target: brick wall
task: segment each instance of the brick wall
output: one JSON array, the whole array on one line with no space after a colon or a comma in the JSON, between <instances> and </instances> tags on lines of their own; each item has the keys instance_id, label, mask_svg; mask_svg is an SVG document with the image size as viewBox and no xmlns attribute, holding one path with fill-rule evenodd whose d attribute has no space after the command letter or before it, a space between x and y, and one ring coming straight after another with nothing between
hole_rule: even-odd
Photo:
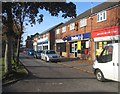
<instances>
[{"instance_id":1,"label":"brick wall","mask_svg":"<svg viewBox=\"0 0 120 94\"><path fill-rule=\"evenodd\" d=\"M60 29L60 34L56 34L55 37L57 39L64 38L66 36L73 36L73 35L85 33L89 32L93 33L90 31L100 29L100 28L104 28L117 25L118 17L120 20L120 11L119 13L120 9L120 6L115 6L106 10L107 15L107 19L106 20L101 22L97 22L97 13L92 15L91 17L87 17L87 25L84 27L80 27L80 19L75 22L78 23L78 30L74 29L76 30L71 30L69 29L69 25L66 26L66 32L62 33L62 27L58 28ZM92 42L90 43L91 49L90 48L91 53L91 57L94 58L93 51L94 53L94 42ZM69 53L69 45L65 45L67 46L66 52L67 50L67 55L69 58L69 55L73 56L70 54Z\"/></svg>"},{"instance_id":2,"label":"brick wall","mask_svg":"<svg viewBox=\"0 0 120 94\"><path fill-rule=\"evenodd\" d=\"M120 11L119 13L120 9L120 6L117 6L106 10L107 12L107 19L106 20L101 22L97 22L97 14L94 14L92 17L92 21L90 17L87 17L87 26L85 27L80 27L80 20L77 21L78 25L78 31L74 30L69 30L69 25L66 26L66 32L62 33L62 26L60 29L60 34L58 34L56 35L56 39L58 39L62 37L68 36L72 36L78 34L89 32L91 32L91 20L92 22L92 30L94 30L107 27L111 26L115 26L117 23L117 18L119 17L120 19Z\"/></svg>"}]
</instances>

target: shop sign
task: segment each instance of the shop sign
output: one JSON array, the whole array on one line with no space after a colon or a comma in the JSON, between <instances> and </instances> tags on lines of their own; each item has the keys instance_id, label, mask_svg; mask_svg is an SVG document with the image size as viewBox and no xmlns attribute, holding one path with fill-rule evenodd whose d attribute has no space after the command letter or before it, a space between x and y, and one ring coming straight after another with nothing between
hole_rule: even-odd
<instances>
[{"instance_id":1,"label":"shop sign","mask_svg":"<svg viewBox=\"0 0 120 94\"><path fill-rule=\"evenodd\" d=\"M38 45L43 44L48 44L48 37L40 39L39 39L37 43Z\"/></svg>"},{"instance_id":2,"label":"shop sign","mask_svg":"<svg viewBox=\"0 0 120 94\"><path fill-rule=\"evenodd\" d=\"M64 41L63 39L56 39L56 43L60 43L67 42L67 40Z\"/></svg>"},{"instance_id":3,"label":"shop sign","mask_svg":"<svg viewBox=\"0 0 120 94\"><path fill-rule=\"evenodd\" d=\"M80 34L72 36L67 37L67 39L68 41L73 40L81 40L85 39L90 38L90 33L83 33L85 34Z\"/></svg>"},{"instance_id":4,"label":"shop sign","mask_svg":"<svg viewBox=\"0 0 120 94\"><path fill-rule=\"evenodd\" d=\"M37 43L38 45L43 44L48 44L48 40L45 40Z\"/></svg>"},{"instance_id":5,"label":"shop sign","mask_svg":"<svg viewBox=\"0 0 120 94\"><path fill-rule=\"evenodd\" d=\"M79 35L71 36L71 40L82 40L83 39L83 35L81 34Z\"/></svg>"},{"instance_id":6,"label":"shop sign","mask_svg":"<svg viewBox=\"0 0 120 94\"><path fill-rule=\"evenodd\" d=\"M83 39L84 39L90 38L90 33L88 32L89 33L84 33L83 35Z\"/></svg>"},{"instance_id":7,"label":"shop sign","mask_svg":"<svg viewBox=\"0 0 120 94\"><path fill-rule=\"evenodd\" d=\"M93 33L92 34L92 38L100 37L111 36L119 35L118 28L118 26L114 26L112 27L104 28L97 30L92 31Z\"/></svg>"}]
</instances>

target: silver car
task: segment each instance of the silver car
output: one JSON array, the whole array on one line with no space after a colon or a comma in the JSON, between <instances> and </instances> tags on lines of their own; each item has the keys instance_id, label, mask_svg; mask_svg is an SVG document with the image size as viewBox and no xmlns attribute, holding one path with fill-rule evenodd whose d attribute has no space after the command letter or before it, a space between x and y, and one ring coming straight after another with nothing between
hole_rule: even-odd
<instances>
[{"instance_id":1,"label":"silver car","mask_svg":"<svg viewBox=\"0 0 120 94\"><path fill-rule=\"evenodd\" d=\"M47 62L51 61L58 62L60 60L60 56L53 50L44 50L41 54L41 59L46 61Z\"/></svg>"}]
</instances>

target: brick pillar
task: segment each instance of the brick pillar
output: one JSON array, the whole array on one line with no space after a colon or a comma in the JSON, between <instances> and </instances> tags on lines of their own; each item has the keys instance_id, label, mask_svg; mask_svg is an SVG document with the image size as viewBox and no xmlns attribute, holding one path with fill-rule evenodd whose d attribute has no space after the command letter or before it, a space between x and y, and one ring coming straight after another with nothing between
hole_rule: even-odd
<instances>
[{"instance_id":1,"label":"brick pillar","mask_svg":"<svg viewBox=\"0 0 120 94\"><path fill-rule=\"evenodd\" d=\"M71 57L69 56L70 50L70 46L69 42L66 42L66 49L67 57Z\"/></svg>"},{"instance_id":2,"label":"brick pillar","mask_svg":"<svg viewBox=\"0 0 120 94\"><path fill-rule=\"evenodd\" d=\"M90 59L93 61L95 58L95 45L94 41L91 41L90 44Z\"/></svg>"}]
</instances>

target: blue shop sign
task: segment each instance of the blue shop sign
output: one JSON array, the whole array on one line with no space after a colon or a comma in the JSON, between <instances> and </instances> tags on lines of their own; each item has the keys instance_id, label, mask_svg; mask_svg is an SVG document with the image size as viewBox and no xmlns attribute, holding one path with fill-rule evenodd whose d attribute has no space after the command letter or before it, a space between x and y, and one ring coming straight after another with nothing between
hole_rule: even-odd
<instances>
[{"instance_id":1,"label":"blue shop sign","mask_svg":"<svg viewBox=\"0 0 120 94\"><path fill-rule=\"evenodd\" d=\"M83 38L81 34L76 35L67 37L68 42L70 40L81 40Z\"/></svg>"},{"instance_id":2,"label":"blue shop sign","mask_svg":"<svg viewBox=\"0 0 120 94\"><path fill-rule=\"evenodd\" d=\"M83 35L83 39L90 38L90 33L89 32L84 34Z\"/></svg>"},{"instance_id":3,"label":"blue shop sign","mask_svg":"<svg viewBox=\"0 0 120 94\"><path fill-rule=\"evenodd\" d=\"M43 44L48 44L48 41L42 41L44 42L39 42L37 43L38 45Z\"/></svg>"},{"instance_id":4,"label":"blue shop sign","mask_svg":"<svg viewBox=\"0 0 120 94\"><path fill-rule=\"evenodd\" d=\"M88 38L90 38L90 33L86 33L84 34L80 34L72 36L67 37L67 39L68 41L73 40L82 40Z\"/></svg>"}]
</instances>

